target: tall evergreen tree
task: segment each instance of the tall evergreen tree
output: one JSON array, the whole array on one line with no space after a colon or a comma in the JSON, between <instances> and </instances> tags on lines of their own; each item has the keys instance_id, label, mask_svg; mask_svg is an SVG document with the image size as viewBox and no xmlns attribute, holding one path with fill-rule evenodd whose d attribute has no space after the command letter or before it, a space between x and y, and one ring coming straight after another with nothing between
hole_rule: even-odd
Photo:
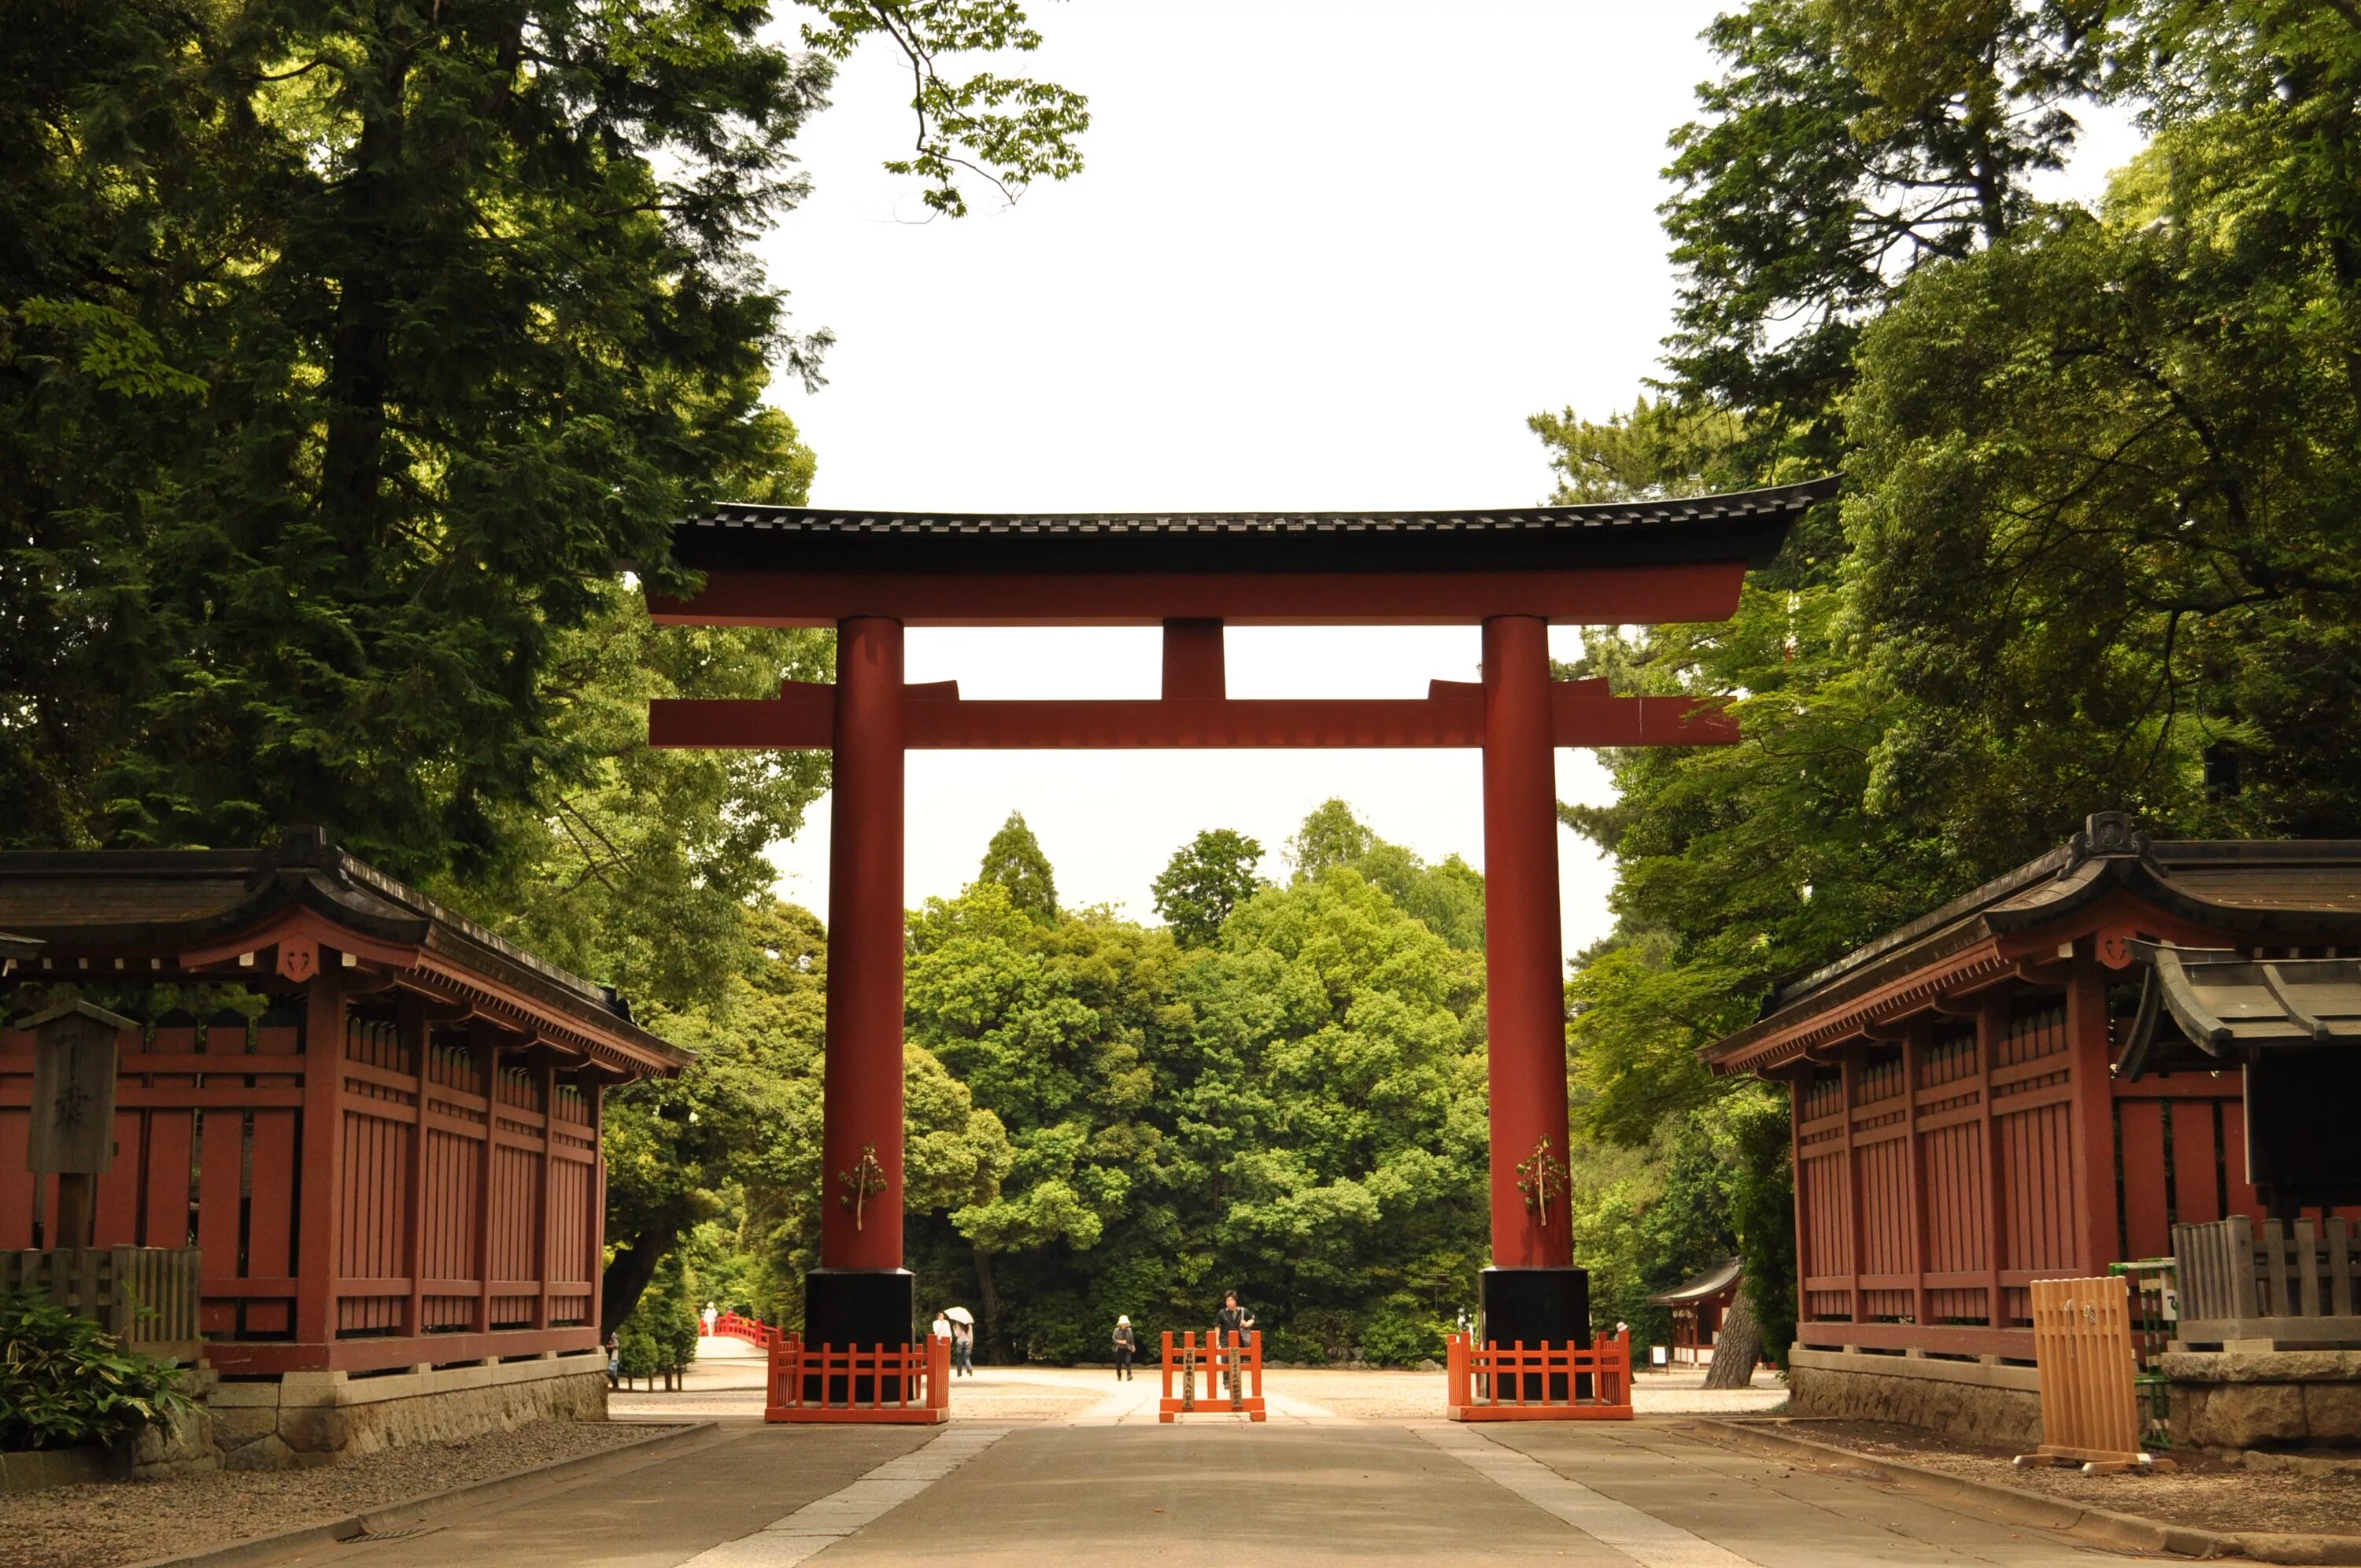
<instances>
[{"instance_id":1,"label":"tall evergreen tree","mask_svg":"<svg viewBox=\"0 0 2361 1568\"><path fill-rule=\"evenodd\" d=\"M1057 921L1058 908L1052 867L1021 813L1014 811L989 842L979 872L979 881L997 884L1007 891L1010 906L1046 925Z\"/></svg>"}]
</instances>

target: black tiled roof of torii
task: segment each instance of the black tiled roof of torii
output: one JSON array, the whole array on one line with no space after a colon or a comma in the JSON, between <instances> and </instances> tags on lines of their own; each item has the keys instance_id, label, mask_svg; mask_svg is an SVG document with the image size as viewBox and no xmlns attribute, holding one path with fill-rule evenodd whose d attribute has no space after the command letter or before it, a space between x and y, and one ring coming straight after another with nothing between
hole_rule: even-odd
<instances>
[{"instance_id":1,"label":"black tiled roof of torii","mask_svg":"<svg viewBox=\"0 0 2361 1568\"><path fill-rule=\"evenodd\" d=\"M1609 502L1553 507L1368 512L981 513L900 512L720 502L682 521L683 529L747 529L845 533L1169 533L1354 532L1369 531L1492 532L1646 527L1669 523L1790 515L1835 494L1837 479L1830 477L1741 492L1706 497Z\"/></svg>"}]
</instances>

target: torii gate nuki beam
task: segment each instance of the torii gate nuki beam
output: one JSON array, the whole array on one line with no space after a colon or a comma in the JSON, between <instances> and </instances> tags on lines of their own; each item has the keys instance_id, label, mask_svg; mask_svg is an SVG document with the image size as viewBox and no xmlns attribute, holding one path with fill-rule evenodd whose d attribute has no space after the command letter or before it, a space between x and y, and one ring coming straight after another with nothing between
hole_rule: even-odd
<instances>
[{"instance_id":1,"label":"torii gate nuki beam","mask_svg":"<svg viewBox=\"0 0 2361 1568\"><path fill-rule=\"evenodd\" d=\"M1824 481L1674 501L1456 513L1043 516L880 514L751 506L719 507L678 526L675 555L707 576L695 597L653 607L666 623L834 626L839 635L834 685L787 683L776 700L653 702L649 728L655 746L832 750L834 756L824 1115L822 1266L807 1280L806 1340L840 1345L911 1343L915 1284L903 1267L904 754L910 749L1471 747L1483 751L1492 1259L1480 1285L1487 1340L1588 1345L1587 1277L1576 1266L1561 1173L1568 1141L1554 748L1719 744L1738 739L1719 706L1672 696L1615 697L1602 682L1550 679L1548 624L1723 620L1734 613L1745 569L1767 564L1800 512L1835 489ZM1165 641L1161 698L1137 701L970 701L951 683L906 684L903 630L908 625L1160 625ZM1434 681L1422 700L1235 700L1224 694L1224 624L1480 624L1481 683Z\"/></svg>"}]
</instances>

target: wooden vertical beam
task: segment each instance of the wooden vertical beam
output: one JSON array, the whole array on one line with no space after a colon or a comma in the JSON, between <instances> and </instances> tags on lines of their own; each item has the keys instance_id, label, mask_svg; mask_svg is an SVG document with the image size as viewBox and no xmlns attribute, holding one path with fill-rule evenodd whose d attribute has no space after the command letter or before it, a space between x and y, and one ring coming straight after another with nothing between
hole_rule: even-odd
<instances>
[{"instance_id":1,"label":"wooden vertical beam","mask_svg":"<svg viewBox=\"0 0 2361 1568\"><path fill-rule=\"evenodd\" d=\"M1162 623L1162 698L1222 699L1226 697L1224 626L1219 620L1168 620Z\"/></svg>"},{"instance_id":2,"label":"wooden vertical beam","mask_svg":"<svg viewBox=\"0 0 2361 1568\"><path fill-rule=\"evenodd\" d=\"M603 1154L603 1109L604 1080L594 1078L586 1081L593 1164L586 1223L588 1232L587 1256L590 1301L588 1320L598 1328L603 1338L609 1327L605 1321L603 1294L603 1226L607 1195L607 1173Z\"/></svg>"},{"instance_id":3,"label":"wooden vertical beam","mask_svg":"<svg viewBox=\"0 0 2361 1568\"><path fill-rule=\"evenodd\" d=\"M1850 1278L1850 1295L1851 1321L1858 1324L1865 1321L1863 1292L1861 1283L1864 1236L1863 1193L1860 1157L1856 1147L1854 1114L1860 1091L1862 1047L1858 1041L1846 1044L1839 1059L1842 1111L1841 1126L1847 1205L1848 1263Z\"/></svg>"},{"instance_id":4,"label":"wooden vertical beam","mask_svg":"<svg viewBox=\"0 0 2361 1568\"><path fill-rule=\"evenodd\" d=\"M295 1338L299 1343L327 1343L335 1337L339 1254L342 1233L343 1102L346 1007L337 969L322 965L306 985L304 993L302 1125L301 1131Z\"/></svg>"},{"instance_id":5,"label":"wooden vertical beam","mask_svg":"<svg viewBox=\"0 0 2361 1568\"><path fill-rule=\"evenodd\" d=\"M416 1075L416 1119L410 1142L410 1159L406 1174L405 1254L411 1282L404 1332L414 1337L423 1334L423 1306L426 1268L425 1251L429 1134L428 1124L430 1026L418 993L405 991L398 998L396 1025L399 1038Z\"/></svg>"},{"instance_id":6,"label":"wooden vertical beam","mask_svg":"<svg viewBox=\"0 0 2361 1568\"><path fill-rule=\"evenodd\" d=\"M1810 1217L1801 1148L1801 1126L1815 1069L1808 1060L1798 1062L1786 1077L1790 1093L1791 1128L1791 1185L1793 1191L1796 1247L1797 1321L1812 1321L1806 1282L1810 1274L1811 1250Z\"/></svg>"},{"instance_id":7,"label":"wooden vertical beam","mask_svg":"<svg viewBox=\"0 0 2361 1568\"><path fill-rule=\"evenodd\" d=\"M536 1330L549 1328L552 1310L552 1278L555 1255L551 1222L554 1206L554 1185L557 1165L554 1154L555 1143L556 1072L554 1055L544 1047L538 1049L536 1080L542 1102L541 1166L535 1227L539 1257L537 1275L539 1288L534 1323Z\"/></svg>"},{"instance_id":8,"label":"wooden vertical beam","mask_svg":"<svg viewBox=\"0 0 2361 1568\"><path fill-rule=\"evenodd\" d=\"M2111 1045L2104 975L2100 968L2092 940L2078 941L2067 988L2065 1022L2074 1097L2071 1103L2072 1201L2077 1214L2078 1267L2084 1277L2099 1277L2123 1252L2118 1224Z\"/></svg>"},{"instance_id":9,"label":"wooden vertical beam","mask_svg":"<svg viewBox=\"0 0 2361 1568\"><path fill-rule=\"evenodd\" d=\"M2004 1160L1999 1142L2000 1129L1993 1104L1993 1069L2009 1025L2009 998L2004 990L1995 990L1983 997L1976 1014L1976 1045L1984 1170L1986 1247L1989 1304L1988 1326L1997 1329L2006 1325L2004 1290L2000 1278L2006 1252L2006 1214L2004 1203Z\"/></svg>"},{"instance_id":10,"label":"wooden vertical beam","mask_svg":"<svg viewBox=\"0 0 2361 1568\"><path fill-rule=\"evenodd\" d=\"M475 1268L478 1288L473 1327L477 1332L489 1332L491 1322L493 1227L500 1215L494 1192L497 1169L495 1134L500 1112L499 1091L500 1050L498 1031L485 1020L472 1020L468 1030L487 1105L478 1190Z\"/></svg>"},{"instance_id":11,"label":"wooden vertical beam","mask_svg":"<svg viewBox=\"0 0 2361 1568\"><path fill-rule=\"evenodd\" d=\"M1928 1251L1928 1221L1924 1153L1917 1124L1919 1080L1931 1039L1931 1025L1923 1019L1911 1023L1901 1047L1905 1114L1905 1176L1908 1210L1910 1270L1916 1277L1913 1289L1913 1322L1924 1326L1929 1320L1927 1279Z\"/></svg>"}]
</instances>

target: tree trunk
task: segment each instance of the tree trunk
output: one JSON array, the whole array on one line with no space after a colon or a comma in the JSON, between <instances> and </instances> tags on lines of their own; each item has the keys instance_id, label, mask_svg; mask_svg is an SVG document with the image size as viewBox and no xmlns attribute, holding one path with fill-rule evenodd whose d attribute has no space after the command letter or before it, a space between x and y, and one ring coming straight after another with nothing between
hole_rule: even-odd
<instances>
[{"instance_id":1,"label":"tree trunk","mask_svg":"<svg viewBox=\"0 0 2361 1568\"><path fill-rule=\"evenodd\" d=\"M614 1332L630 1314L652 1282L658 1265L677 1243L677 1231L659 1233L650 1232L634 1238L629 1246L620 1247L602 1275L600 1320L602 1335Z\"/></svg>"},{"instance_id":2,"label":"tree trunk","mask_svg":"<svg viewBox=\"0 0 2361 1568\"><path fill-rule=\"evenodd\" d=\"M980 1245L972 1250L973 1264L979 1286L979 1301L983 1316L983 1332L978 1336L979 1340L994 1352L994 1360L1013 1360L1000 1336L999 1303L987 1253Z\"/></svg>"},{"instance_id":3,"label":"tree trunk","mask_svg":"<svg viewBox=\"0 0 2361 1568\"><path fill-rule=\"evenodd\" d=\"M1724 1318L1703 1385L1708 1389L1744 1388L1751 1386L1752 1377L1763 1354L1763 1332L1753 1309L1748 1285L1742 1279Z\"/></svg>"}]
</instances>

